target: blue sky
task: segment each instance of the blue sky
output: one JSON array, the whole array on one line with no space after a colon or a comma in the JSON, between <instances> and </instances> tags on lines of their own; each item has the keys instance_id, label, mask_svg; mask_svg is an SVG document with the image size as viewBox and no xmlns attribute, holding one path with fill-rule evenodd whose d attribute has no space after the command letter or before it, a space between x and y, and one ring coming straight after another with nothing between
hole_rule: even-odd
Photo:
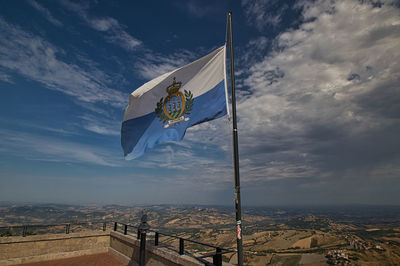
<instances>
[{"instance_id":1,"label":"blue sky","mask_svg":"<svg viewBox=\"0 0 400 266\"><path fill-rule=\"evenodd\" d=\"M275 0L211 1L74 1L68 0L46 1L1 1L0 20L0 145L0 201L73 203L84 204L142 204L163 203L218 204L233 205L233 178L230 122L224 118L190 128L182 142L162 144L137 160L125 161L120 144L120 127L129 94L148 80L199 58L225 42L226 12L233 11L239 142L243 205L320 204L400 204L400 122L400 11L397 1L279 1Z\"/></svg>"}]
</instances>

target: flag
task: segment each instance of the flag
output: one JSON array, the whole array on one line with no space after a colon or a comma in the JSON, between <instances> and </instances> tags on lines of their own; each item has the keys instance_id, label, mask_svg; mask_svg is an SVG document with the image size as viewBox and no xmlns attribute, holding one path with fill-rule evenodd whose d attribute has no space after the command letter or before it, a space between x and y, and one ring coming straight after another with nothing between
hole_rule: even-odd
<instances>
[{"instance_id":1,"label":"flag","mask_svg":"<svg viewBox=\"0 0 400 266\"><path fill-rule=\"evenodd\" d=\"M121 143L126 159L133 159L143 155L146 150L166 141L179 141L183 139L187 128L208 121L224 116L228 113L227 98L226 73L226 48L222 46L205 56L187 65L160 76L146 83L131 93L128 106L125 111L121 131Z\"/></svg>"}]
</instances>

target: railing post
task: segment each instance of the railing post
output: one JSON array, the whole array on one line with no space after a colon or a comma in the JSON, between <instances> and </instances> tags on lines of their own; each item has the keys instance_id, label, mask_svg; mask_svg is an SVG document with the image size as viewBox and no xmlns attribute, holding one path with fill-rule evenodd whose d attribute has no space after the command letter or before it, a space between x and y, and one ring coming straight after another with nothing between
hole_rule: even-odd
<instances>
[{"instance_id":1,"label":"railing post","mask_svg":"<svg viewBox=\"0 0 400 266\"><path fill-rule=\"evenodd\" d=\"M103 231L106 231L106 222L104 222L103 225Z\"/></svg>"},{"instance_id":2,"label":"railing post","mask_svg":"<svg viewBox=\"0 0 400 266\"><path fill-rule=\"evenodd\" d=\"M149 229L149 227L147 223L147 215L145 210L143 210L143 213L141 219L141 223L138 228L138 230L140 234L140 247L139 262L139 266L145 266L145 260L146 238L146 234Z\"/></svg>"},{"instance_id":3,"label":"railing post","mask_svg":"<svg viewBox=\"0 0 400 266\"><path fill-rule=\"evenodd\" d=\"M124 235L127 235L127 229L128 227L126 223L124 226Z\"/></svg>"},{"instance_id":4,"label":"railing post","mask_svg":"<svg viewBox=\"0 0 400 266\"><path fill-rule=\"evenodd\" d=\"M146 246L145 248L146 244L146 233L141 233L140 242L140 248L139 265L141 266L145 266L145 252Z\"/></svg>"},{"instance_id":5,"label":"railing post","mask_svg":"<svg viewBox=\"0 0 400 266\"><path fill-rule=\"evenodd\" d=\"M115 222L114 225L114 231L117 231L117 222Z\"/></svg>"},{"instance_id":6,"label":"railing post","mask_svg":"<svg viewBox=\"0 0 400 266\"><path fill-rule=\"evenodd\" d=\"M179 240L179 254L182 255L184 254L184 240L185 239L181 238Z\"/></svg>"},{"instance_id":7,"label":"railing post","mask_svg":"<svg viewBox=\"0 0 400 266\"><path fill-rule=\"evenodd\" d=\"M216 248L216 253L213 257L213 264L217 266L222 266L222 256L221 252L222 252L221 248L216 247L218 248Z\"/></svg>"},{"instance_id":8,"label":"railing post","mask_svg":"<svg viewBox=\"0 0 400 266\"><path fill-rule=\"evenodd\" d=\"M27 226L23 226L23 232L22 236L25 237L27 232Z\"/></svg>"},{"instance_id":9,"label":"railing post","mask_svg":"<svg viewBox=\"0 0 400 266\"><path fill-rule=\"evenodd\" d=\"M66 229L65 227L66 233L67 234L69 234L70 230L70 224L66 224Z\"/></svg>"},{"instance_id":10,"label":"railing post","mask_svg":"<svg viewBox=\"0 0 400 266\"><path fill-rule=\"evenodd\" d=\"M157 232L155 232L155 246L158 246L159 238L159 233Z\"/></svg>"}]
</instances>

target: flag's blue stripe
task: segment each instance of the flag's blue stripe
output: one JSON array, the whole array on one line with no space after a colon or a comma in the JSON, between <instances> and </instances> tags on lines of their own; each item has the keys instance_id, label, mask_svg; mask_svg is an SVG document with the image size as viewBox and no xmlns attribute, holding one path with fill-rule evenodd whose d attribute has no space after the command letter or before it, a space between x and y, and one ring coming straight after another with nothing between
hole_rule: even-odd
<instances>
[{"instance_id":1,"label":"flag's blue stripe","mask_svg":"<svg viewBox=\"0 0 400 266\"><path fill-rule=\"evenodd\" d=\"M152 148L159 143L171 140L174 141L180 141L184 136L187 128L197 124L224 116L226 113L226 103L224 81L222 81L208 92L194 99L193 107L189 116L191 120L178 123L167 128L163 128L163 124L155 114L154 112L145 116L129 120L123 122L121 133L121 141L125 156L132 158L136 158L142 155L147 149Z\"/></svg>"},{"instance_id":2,"label":"flag's blue stripe","mask_svg":"<svg viewBox=\"0 0 400 266\"><path fill-rule=\"evenodd\" d=\"M123 148L125 156L130 153L131 153L133 149L139 140L156 116L155 112L146 115L138 118L125 121L122 123L121 134L121 144Z\"/></svg>"}]
</instances>

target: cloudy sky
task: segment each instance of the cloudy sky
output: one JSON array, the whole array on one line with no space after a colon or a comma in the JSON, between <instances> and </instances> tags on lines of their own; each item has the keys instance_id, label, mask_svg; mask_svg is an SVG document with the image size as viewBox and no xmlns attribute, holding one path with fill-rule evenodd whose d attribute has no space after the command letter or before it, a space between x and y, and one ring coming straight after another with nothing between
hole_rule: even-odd
<instances>
[{"instance_id":1,"label":"cloudy sky","mask_svg":"<svg viewBox=\"0 0 400 266\"><path fill-rule=\"evenodd\" d=\"M233 205L232 139L230 122L225 117L190 128L183 141L162 144L136 160L125 161L120 143L120 127L129 94L148 80L201 57L225 42L226 12L233 11L233 20L242 201L243 205L342 204L400 204L400 5L395 1L280 1L276 0L208 1L192 0L154 1L78 1L0 0L0 143L0 201L72 203L85 204L132 204L177 203Z\"/></svg>"}]
</instances>

